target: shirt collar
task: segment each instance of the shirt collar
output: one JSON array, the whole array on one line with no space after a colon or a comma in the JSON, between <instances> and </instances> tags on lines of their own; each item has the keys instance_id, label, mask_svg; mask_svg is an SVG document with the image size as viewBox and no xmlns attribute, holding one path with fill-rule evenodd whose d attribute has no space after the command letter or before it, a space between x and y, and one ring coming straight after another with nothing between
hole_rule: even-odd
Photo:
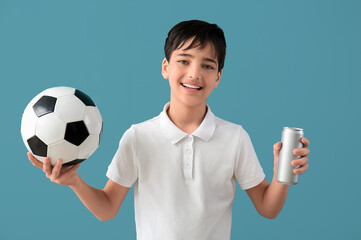
<instances>
[{"instance_id":1,"label":"shirt collar","mask_svg":"<svg viewBox=\"0 0 361 240\"><path fill-rule=\"evenodd\" d=\"M163 133L172 143L173 144L175 144L188 135L189 135L178 128L169 118L166 112L168 110L170 103L167 103L164 107L162 112L160 114L160 123L161 129ZM214 132L215 128L214 114L211 111L209 106L207 104L207 112L205 117L200 125L191 135L198 137L204 141L208 141L212 136Z\"/></svg>"}]
</instances>

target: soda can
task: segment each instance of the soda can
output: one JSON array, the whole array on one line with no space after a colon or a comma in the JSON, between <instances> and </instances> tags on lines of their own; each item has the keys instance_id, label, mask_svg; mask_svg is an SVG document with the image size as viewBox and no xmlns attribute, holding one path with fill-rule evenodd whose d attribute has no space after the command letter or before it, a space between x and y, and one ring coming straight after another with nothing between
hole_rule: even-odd
<instances>
[{"instance_id":1,"label":"soda can","mask_svg":"<svg viewBox=\"0 0 361 240\"><path fill-rule=\"evenodd\" d=\"M302 148L303 146L301 139L304 135L303 129L299 128L288 127L284 127L282 133L282 145L279 156L278 168L277 177L277 181L284 184L293 185L298 183L298 175L293 173L293 170L297 168L291 165L291 161L301 157L302 156L292 154L295 148Z\"/></svg>"}]
</instances>

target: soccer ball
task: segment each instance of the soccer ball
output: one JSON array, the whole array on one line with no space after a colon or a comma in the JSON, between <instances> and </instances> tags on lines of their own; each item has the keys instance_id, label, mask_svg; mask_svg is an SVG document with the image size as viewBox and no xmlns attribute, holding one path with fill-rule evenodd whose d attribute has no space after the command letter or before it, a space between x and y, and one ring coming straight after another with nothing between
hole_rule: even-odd
<instances>
[{"instance_id":1,"label":"soccer ball","mask_svg":"<svg viewBox=\"0 0 361 240\"><path fill-rule=\"evenodd\" d=\"M23 141L27 148L39 161L43 162L45 157L51 158L51 164L53 167L58 159L62 159L63 166L76 164L81 162L90 157L95 151L99 145L103 126L102 118L98 109L89 96L82 92L76 89L68 87L55 87L46 90L34 97L26 107L22 116L21 127L21 133Z\"/></svg>"}]
</instances>

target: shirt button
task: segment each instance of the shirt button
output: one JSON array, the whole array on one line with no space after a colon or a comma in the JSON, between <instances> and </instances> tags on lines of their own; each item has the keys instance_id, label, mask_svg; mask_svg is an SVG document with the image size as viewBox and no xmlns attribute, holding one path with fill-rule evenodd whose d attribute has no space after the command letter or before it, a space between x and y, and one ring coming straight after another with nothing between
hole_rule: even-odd
<instances>
[{"instance_id":1,"label":"shirt button","mask_svg":"<svg viewBox=\"0 0 361 240\"><path fill-rule=\"evenodd\" d=\"M191 151L189 150L188 150L185 152L189 155L191 155Z\"/></svg>"}]
</instances>

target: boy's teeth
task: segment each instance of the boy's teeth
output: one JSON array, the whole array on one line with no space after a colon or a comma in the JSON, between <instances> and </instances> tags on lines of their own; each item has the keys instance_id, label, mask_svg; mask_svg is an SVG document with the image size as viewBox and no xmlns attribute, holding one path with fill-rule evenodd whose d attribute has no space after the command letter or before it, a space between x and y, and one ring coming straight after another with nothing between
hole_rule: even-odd
<instances>
[{"instance_id":1,"label":"boy's teeth","mask_svg":"<svg viewBox=\"0 0 361 240\"><path fill-rule=\"evenodd\" d=\"M183 83L182 85L189 88L196 89L200 89L200 87L195 86L187 84L185 84Z\"/></svg>"}]
</instances>

